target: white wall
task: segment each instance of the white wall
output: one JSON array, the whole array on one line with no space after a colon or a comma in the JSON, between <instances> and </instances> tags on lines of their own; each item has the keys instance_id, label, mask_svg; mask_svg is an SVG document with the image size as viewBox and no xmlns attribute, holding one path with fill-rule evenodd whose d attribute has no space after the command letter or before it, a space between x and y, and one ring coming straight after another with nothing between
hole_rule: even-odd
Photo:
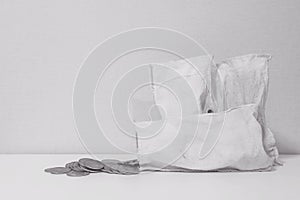
<instances>
[{"instance_id":1,"label":"white wall","mask_svg":"<svg viewBox=\"0 0 300 200\"><path fill-rule=\"evenodd\" d=\"M227 57L251 53L267 52L273 55L270 72L270 90L268 102L268 117L270 124L276 135L280 151L284 153L300 153L300 129L298 125L300 118L300 84L299 80L300 74L299 60L300 34L300 1L296 0L226 0L163 0L142 1L138 0L125 1L117 0L84 1L74 0L53 0L49 1L29 0L25 1L9 0L1 0L0 5L0 153L79 153L84 151L76 134L73 121L71 100L73 83L79 66L90 50L97 44L113 34L132 28L144 26L154 26L170 28L186 33L202 44L220 60ZM104 140L98 144L103 146L103 152L111 152L116 151Z\"/></svg>"}]
</instances>

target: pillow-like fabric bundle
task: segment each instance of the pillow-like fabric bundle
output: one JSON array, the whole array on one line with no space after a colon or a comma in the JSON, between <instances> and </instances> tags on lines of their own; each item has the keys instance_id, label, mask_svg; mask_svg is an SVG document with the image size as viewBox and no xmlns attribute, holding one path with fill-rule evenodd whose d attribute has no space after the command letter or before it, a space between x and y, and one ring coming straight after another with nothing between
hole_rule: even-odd
<instances>
[{"instance_id":1,"label":"pillow-like fabric bundle","mask_svg":"<svg viewBox=\"0 0 300 200\"><path fill-rule=\"evenodd\" d=\"M179 171L198 170L202 171L243 170L271 170L273 163L273 159L267 155L263 148L262 139L262 130L260 125L255 118L257 114L257 107L251 104L229 110L224 112L200 115L191 115L186 117L173 119L166 119L166 125L161 129L160 133L157 137L144 140L140 139L138 144L139 150L140 170L159 169L163 169L166 167L165 171ZM137 128L138 133L142 135L152 135L153 129ZM153 123L161 124L161 121L154 121Z\"/></svg>"},{"instance_id":2,"label":"pillow-like fabric bundle","mask_svg":"<svg viewBox=\"0 0 300 200\"><path fill-rule=\"evenodd\" d=\"M195 57L187 60L173 61L162 65L172 70L162 69L160 65L152 65L152 80L154 84L154 103L164 109L166 118L154 121L144 121L135 123L138 139L138 151L141 170L180 171L203 171L246 170L270 170L278 161L278 154L273 133L266 127L265 112L265 106L268 88L268 63L271 57L267 55L251 55L244 56L228 59L215 66L210 56ZM209 110L216 112L211 114L205 114Z\"/></svg>"},{"instance_id":3,"label":"pillow-like fabric bundle","mask_svg":"<svg viewBox=\"0 0 300 200\"><path fill-rule=\"evenodd\" d=\"M263 131L263 144L265 149L269 156L278 161L278 151L275 145L275 140L273 135L269 128L266 127L265 108L267 97L269 80L268 73L268 66L271 55L258 55L252 54L228 59L218 65L218 76L215 80L217 86L216 90L218 102L218 111L223 111L235 107L247 104L253 103L258 106L258 112L257 121L261 124Z\"/></svg>"}]
</instances>

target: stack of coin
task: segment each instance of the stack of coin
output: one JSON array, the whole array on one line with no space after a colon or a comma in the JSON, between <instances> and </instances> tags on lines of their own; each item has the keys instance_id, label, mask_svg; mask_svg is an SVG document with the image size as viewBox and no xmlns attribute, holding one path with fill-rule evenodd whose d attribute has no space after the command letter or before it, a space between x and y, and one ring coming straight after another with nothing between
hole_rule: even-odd
<instances>
[{"instance_id":1,"label":"stack of coin","mask_svg":"<svg viewBox=\"0 0 300 200\"><path fill-rule=\"evenodd\" d=\"M67 176L76 177L84 176L88 175L92 173L101 173L101 172L105 173L114 174L129 175L138 174L139 172L139 165L138 160L121 161L113 159L105 159L101 161L89 158L82 158L77 161L74 161L66 164L65 167L58 167L48 168L44 170L45 172L53 174L66 174Z\"/></svg>"}]
</instances>

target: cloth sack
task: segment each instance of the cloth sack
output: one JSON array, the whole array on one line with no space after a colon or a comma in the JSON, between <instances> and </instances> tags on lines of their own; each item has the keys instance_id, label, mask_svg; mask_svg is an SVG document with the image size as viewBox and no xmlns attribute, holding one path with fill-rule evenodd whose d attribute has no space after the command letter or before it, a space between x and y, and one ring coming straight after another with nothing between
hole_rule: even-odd
<instances>
[{"instance_id":1,"label":"cloth sack","mask_svg":"<svg viewBox=\"0 0 300 200\"><path fill-rule=\"evenodd\" d=\"M265 109L268 91L269 80L268 69L271 56L267 55L251 54L227 59L219 64L218 64L213 76L215 96L217 101L217 111L222 111L239 106L252 103L258 105L258 110L257 121L261 124L263 131L263 143L265 150L268 154L271 157L279 163L278 156L278 151L275 144L275 139L272 132L267 126L265 116Z\"/></svg>"},{"instance_id":2,"label":"cloth sack","mask_svg":"<svg viewBox=\"0 0 300 200\"><path fill-rule=\"evenodd\" d=\"M157 85L153 86L154 98L150 104L160 105L164 109L166 115L160 115L158 111L156 115L150 122L141 116L136 121L137 146L141 170L176 171L183 172L206 171L232 171L236 170L249 171L261 171L270 170L275 163L280 163L274 137L271 131L267 128L265 118L265 105L268 88L268 63L271 57L267 55L256 55L252 54L228 59L215 66L208 57L197 57L185 60L168 62L167 64L174 74L151 65L151 76L154 83L158 82L170 87L166 89ZM189 63L191 59L201 69L200 77L197 75ZM181 105L179 106L171 91L165 91L170 88L178 94ZM193 93L187 93L184 86L187 82ZM204 114L210 109L217 113L209 114ZM200 132L194 132L198 123ZM198 106L194 106L195 95ZM203 139L204 130L211 130L206 133ZM227 125L220 131L222 124ZM180 110L182 104L184 109Z\"/></svg>"},{"instance_id":3,"label":"cloth sack","mask_svg":"<svg viewBox=\"0 0 300 200\"><path fill-rule=\"evenodd\" d=\"M256 105L250 104L230 109L224 112L205 114L192 115L181 118L168 118L165 122L159 121L152 121L152 127L161 127L159 134L152 137L138 139L138 149L140 168L143 171L151 170L168 171L184 171L188 172L199 171L245 170L268 170L272 169L273 163L273 159L267 155L264 149L262 141L262 129L256 118L258 114L258 109ZM144 126L150 122L138 122L136 129L138 135L149 136L154 134L153 128Z\"/></svg>"}]
</instances>

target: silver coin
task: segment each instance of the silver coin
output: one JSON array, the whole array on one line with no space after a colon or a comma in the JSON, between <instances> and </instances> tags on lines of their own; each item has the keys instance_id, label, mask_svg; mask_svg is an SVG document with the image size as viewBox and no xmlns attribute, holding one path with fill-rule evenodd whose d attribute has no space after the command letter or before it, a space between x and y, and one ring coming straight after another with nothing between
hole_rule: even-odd
<instances>
[{"instance_id":1,"label":"silver coin","mask_svg":"<svg viewBox=\"0 0 300 200\"><path fill-rule=\"evenodd\" d=\"M73 170L69 172L68 171L67 176L73 177L77 177L86 176L90 174L89 172L79 171L73 171Z\"/></svg>"},{"instance_id":2,"label":"silver coin","mask_svg":"<svg viewBox=\"0 0 300 200\"><path fill-rule=\"evenodd\" d=\"M71 169L64 167L54 167L52 168L48 168L44 170L45 172L53 174L65 174L71 171Z\"/></svg>"},{"instance_id":3,"label":"silver coin","mask_svg":"<svg viewBox=\"0 0 300 200\"><path fill-rule=\"evenodd\" d=\"M132 166L134 165L129 165L121 163L106 163L105 167L102 170L103 172L117 174L130 175L137 174L139 173L139 169L138 165Z\"/></svg>"},{"instance_id":4,"label":"silver coin","mask_svg":"<svg viewBox=\"0 0 300 200\"><path fill-rule=\"evenodd\" d=\"M73 162L72 162L65 164L65 167L71 169L71 166Z\"/></svg>"},{"instance_id":5,"label":"silver coin","mask_svg":"<svg viewBox=\"0 0 300 200\"><path fill-rule=\"evenodd\" d=\"M112 173L118 174L119 172L118 167L119 169L119 164L122 164L122 162L118 160L114 159L105 159L101 161L104 165L104 169L102 170L106 171L110 171Z\"/></svg>"},{"instance_id":6,"label":"silver coin","mask_svg":"<svg viewBox=\"0 0 300 200\"><path fill-rule=\"evenodd\" d=\"M132 165L139 165L139 163L137 159L133 159L133 160L124 161L123 163L125 164Z\"/></svg>"},{"instance_id":7,"label":"silver coin","mask_svg":"<svg viewBox=\"0 0 300 200\"><path fill-rule=\"evenodd\" d=\"M101 161L104 165L108 163L113 163L118 164L122 163L122 162L116 159L104 159Z\"/></svg>"},{"instance_id":8,"label":"silver coin","mask_svg":"<svg viewBox=\"0 0 300 200\"><path fill-rule=\"evenodd\" d=\"M106 163L104 167L101 171L104 172L112 174L118 174L120 173L119 168L118 164L119 165L120 164L114 163Z\"/></svg>"},{"instance_id":9,"label":"silver coin","mask_svg":"<svg viewBox=\"0 0 300 200\"><path fill-rule=\"evenodd\" d=\"M134 174L138 174L139 172L139 167L136 165L134 165L136 166L123 164L119 166L119 169L118 169L121 174L125 174L127 175Z\"/></svg>"},{"instance_id":10,"label":"silver coin","mask_svg":"<svg viewBox=\"0 0 300 200\"><path fill-rule=\"evenodd\" d=\"M118 171L119 166L120 164L119 163L109 162L105 162L103 163L104 165L104 169L114 171Z\"/></svg>"},{"instance_id":11,"label":"silver coin","mask_svg":"<svg viewBox=\"0 0 300 200\"><path fill-rule=\"evenodd\" d=\"M98 173L102 171L102 169L100 170L92 169L82 166L79 167L84 171L92 173Z\"/></svg>"},{"instance_id":12,"label":"silver coin","mask_svg":"<svg viewBox=\"0 0 300 200\"><path fill-rule=\"evenodd\" d=\"M93 170L100 170L104 167L103 163L97 160L92 159L88 158L83 158L79 160L79 163L82 167Z\"/></svg>"},{"instance_id":13,"label":"silver coin","mask_svg":"<svg viewBox=\"0 0 300 200\"><path fill-rule=\"evenodd\" d=\"M90 169L80 165L79 162L75 161L73 162L68 163L67 162L66 167L72 169L74 171L84 172L88 172L93 173L99 172L101 171L97 170Z\"/></svg>"},{"instance_id":14,"label":"silver coin","mask_svg":"<svg viewBox=\"0 0 300 200\"><path fill-rule=\"evenodd\" d=\"M104 168L100 171L102 172L112 174L119 173L114 171L113 171L110 169Z\"/></svg>"},{"instance_id":15,"label":"silver coin","mask_svg":"<svg viewBox=\"0 0 300 200\"><path fill-rule=\"evenodd\" d=\"M67 163L65 166L65 167L70 169L74 171L87 171L81 167L79 163L80 162L75 161L73 162Z\"/></svg>"}]
</instances>

